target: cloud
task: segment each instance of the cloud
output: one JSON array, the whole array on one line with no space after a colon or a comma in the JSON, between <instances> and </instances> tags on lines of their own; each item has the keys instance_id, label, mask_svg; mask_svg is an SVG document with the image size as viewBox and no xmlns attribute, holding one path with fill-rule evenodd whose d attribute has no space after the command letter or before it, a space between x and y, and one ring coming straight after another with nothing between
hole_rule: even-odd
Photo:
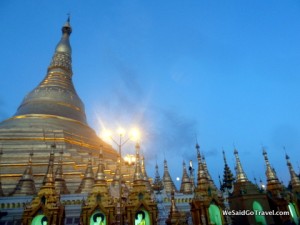
<instances>
[{"instance_id":1,"label":"cloud","mask_svg":"<svg viewBox=\"0 0 300 225\"><path fill-rule=\"evenodd\" d=\"M106 88L106 92L111 93L107 99L100 100L101 103L96 110L98 123L103 127L115 130L120 125L128 129L133 125L138 126L141 130L142 135L141 146L141 150L146 159L146 167L153 170L157 160L160 168L164 158L168 159L169 168L175 168L181 171L176 173L181 175L183 159L187 164L192 158L195 165L196 152L195 148L197 128L198 124L197 120L186 116L176 106L170 107L158 106L155 99L152 98L151 91L145 92L150 89L144 86L148 85L142 82L142 75L136 70L123 62L119 58L114 61L117 72L113 77L114 81L111 85ZM131 150L127 148L133 148L133 144L127 143L125 152L131 151L133 153L134 149ZM214 155L208 151L207 156ZM173 165L176 161L176 166ZM179 161L180 166L177 166ZM153 175L154 172L149 174Z\"/></svg>"}]
</instances>

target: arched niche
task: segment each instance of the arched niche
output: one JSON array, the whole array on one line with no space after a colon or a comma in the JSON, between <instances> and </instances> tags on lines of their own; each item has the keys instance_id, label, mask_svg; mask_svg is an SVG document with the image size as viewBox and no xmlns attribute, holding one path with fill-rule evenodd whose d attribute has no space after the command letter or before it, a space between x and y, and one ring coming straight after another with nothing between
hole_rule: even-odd
<instances>
[{"instance_id":1,"label":"arched niche","mask_svg":"<svg viewBox=\"0 0 300 225\"><path fill-rule=\"evenodd\" d=\"M36 215L33 219L31 223L31 225L48 225L48 220L46 216L42 214L38 214L40 215Z\"/></svg>"},{"instance_id":2,"label":"arched niche","mask_svg":"<svg viewBox=\"0 0 300 225\"><path fill-rule=\"evenodd\" d=\"M255 212L255 220L257 224L263 225L267 225L267 223L264 215L262 215L258 212L263 212L263 209L260 203L256 201L254 201L253 204L253 209Z\"/></svg>"},{"instance_id":3,"label":"arched niche","mask_svg":"<svg viewBox=\"0 0 300 225\"><path fill-rule=\"evenodd\" d=\"M293 223L294 221L296 225L299 225L299 222L297 212L294 204L293 203L289 203L288 207L290 212L291 217L293 221Z\"/></svg>"},{"instance_id":4,"label":"arched niche","mask_svg":"<svg viewBox=\"0 0 300 225\"><path fill-rule=\"evenodd\" d=\"M90 221L89 225L105 225L107 224L106 219L106 217L104 213L98 210L97 210L91 215L90 220Z\"/></svg>"},{"instance_id":5,"label":"arched niche","mask_svg":"<svg viewBox=\"0 0 300 225\"><path fill-rule=\"evenodd\" d=\"M213 204L210 204L208 211L209 211L209 215L210 223L216 225L222 225L222 219L220 210L218 206L212 203Z\"/></svg>"},{"instance_id":6,"label":"arched niche","mask_svg":"<svg viewBox=\"0 0 300 225\"><path fill-rule=\"evenodd\" d=\"M150 225L150 221L149 214L147 211L143 210L140 210L136 212L135 217L135 225Z\"/></svg>"}]
</instances>

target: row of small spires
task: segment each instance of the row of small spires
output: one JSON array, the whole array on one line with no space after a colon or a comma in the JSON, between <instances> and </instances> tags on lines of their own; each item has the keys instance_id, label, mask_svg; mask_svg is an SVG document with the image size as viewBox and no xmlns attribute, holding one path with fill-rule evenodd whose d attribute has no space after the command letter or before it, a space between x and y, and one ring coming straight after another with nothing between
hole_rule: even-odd
<instances>
[{"instance_id":1,"label":"row of small spires","mask_svg":"<svg viewBox=\"0 0 300 225\"><path fill-rule=\"evenodd\" d=\"M224 168L223 181L219 175L220 188L222 191L229 190L233 187L233 182L249 182L249 181L243 169L238 153L237 149L235 147L234 152L236 163L235 169L236 171L236 176L235 178L227 163L225 153L223 150ZM165 188L167 193L171 193L172 190L176 190L176 187L173 182L169 173L166 160L164 162L164 173L162 181L158 171L158 166L156 163L156 170L153 188L158 191L159 191ZM183 170L180 189L180 193L191 194L195 190L194 177L193 170L194 170L191 166L189 167L190 175L188 175L185 162L183 162ZM210 188L217 189L208 171L204 155L201 156L200 152L200 148L198 144L196 144L197 155L198 163L198 181L197 186L199 186L199 176L205 177L209 184ZM263 154L266 166L266 173L267 183L280 183L275 171L271 166L268 159L266 150L263 147ZM286 159L288 168L290 173L291 179L289 186L293 189L297 189L300 188L300 173L298 176L293 168L288 155L286 154Z\"/></svg>"},{"instance_id":2,"label":"row of small spires","mask_svg":"<svg viewBox=\"0 0 300 225\"><path fill-rule=\"evenodd\" d=\"M60 155L55 174L54 171L54 149L57 147L54 143L51 147L51 151L48 164L47 171L45 175L42 183L42 187L45 186L54 185L55 189L58 194L68 194L70 193L67 187L66 182L64 178L63 171L63 151L60 151ZM99 160L98 169L95 177L92 165L92 161L91 156L88 160L87 167L82 180L78 188L74 193L89 193L92 189L93 185L98 182L106 182L106 177L104 173L104 167L102 150L100 150L99 156ZM21 178L12 192L7 195L12 196L16 196L33 195L37 193L33 176L32 165L32 161L33 151L31 151L29 155L27 166ZM149 179L147 175L144 162L144 158L140 159L140 153L139 155L140 147L137 142L136 146L136 160L134 177L133 178L134 182L137 181L143 180L150 189L150 184ZM118 165L111 184L110 185L115 186L119 184L120 174L120 169ZM2 189L1 180L0 181L0 196L4 196L4 193ZM1 157L3 153L0 149L0 164L1 162Z\"/></svg>"},{"instance_id":3,"label":"row of small spires","mask_svg":"<svg viewBox=\"0 0 300 225\"><path fill-rule=\"evenodd\" d=\"M197 157L198 161L197 184L195 186L194 177L194 170L190 164L189 173L188 174L185 162L183 162L183 173L181 181L180 192L186 194L191 194L204 184L212 190L218 190L212 179L207 168L207 166L204 155L200 155L200 148L198 144L196 144ZM139 143L136 146L136 167L134 176L134 180L145 180L149 189L159 192L164 189L166 193L170 194L173 190L177 191L169 172L166 159L164 162L164 170L163 179L161 179L158 170L158 165L156 164L155 178L151 187L148 176L146 171L143 156L140 164L139 148L140 150ZM53 144L49 160L48 168L43 181L43 185L47 185L54 183L56 191L61 194L70 194L63 176L63 151L60 151L60 155L55 174L53 173L54 161L54 150L57 145ZM222 191L231 189L234 181L237 182L249 182L249 181L242 167L237 150L235 148L234 153L236 161L236 176L235 179L227 163L225 153L223 150L224 168L223 182L219 176L220 188ZM86 193L90 192L96 180L105 180L105 174L101 172L104 168L102 151L100 149L98 170L95 177L92 167L92 160L89 158L83 179L75 193ZM36 193L35 183L34 182L32 168L32 160L33 152L30 152L27 166L15 189L8 196L25 195L32 195ZM266 171L267 183L280 183L275 171L271 166L267 156L267 152L263 148L263 154L266 165ZM286 155L286 158L291 178L290 187L293 188L300 188L300 182L299 177L294 170L288 155ZM120 177L120 169L121 168L117 167L111 186L117 185ZM4 196L1 184L1 179L0 182L0 196ZM0 149L0 162L3 153Z\"/></svg>"}]
</instances>

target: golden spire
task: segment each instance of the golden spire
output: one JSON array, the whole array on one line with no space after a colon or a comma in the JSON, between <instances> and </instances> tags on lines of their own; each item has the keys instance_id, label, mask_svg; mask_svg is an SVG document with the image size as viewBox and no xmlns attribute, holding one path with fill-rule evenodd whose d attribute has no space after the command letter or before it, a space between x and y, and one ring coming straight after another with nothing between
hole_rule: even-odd
<instances>
[{"instance_id":1,"label":"golden spire","mask_svg":"<svg viewBox=\"0 0 300 225\"><path fill-rule=\"evenodd\" d=\"M145 160L144 156L142 156L141 161L141 169L143 176L145 180L149 180L146 170L145 165Z\"/></svg>"},{"instance_id":2,"label":"golden spire","mask_svg":"<svg viewBox=\"0 0 300 225\"><path fill-rule=\"evenodd\" d=\"M263 154L266 166L266 172L267 182L270 183L278 182L278 179L274 170L271 166L269 162L266 150L263 147Z\"/></svg>"},{"instance_id":3,"label":"golden spire","mask_svg":"<svg viewBox=\"0 0 300 225\"><path fill-rule=\"evenodd\" d=\"M91 191L95 181L94 177L94 173L92 167L92 161L91 157L89 157L87 167L83 178L79 187L76 191L75 193L89 193Z\"/></svg>"},{"instance_id":4,"label":"golden spire","mask_svg":"<svg viewBox=\"0 0 300 225\"><path fill-rule=\"evenodd\" d=\"M201 156L200 151L200 147L198 143L197 142L195 148L196 146L197 155L198 163L201 162Z\"/></svg>"},{"instance_id":5,"label":"golden spire","mask_svg":"<svg viewBox=\"0 0 300 225\"><path fill-rule=\"evenodd\" d=\"M164 188L166 193L170 194L172 191L173 190L177 191L175 186L168 170L167 160L165 158L164 163L164 167L163 182Z\"/></svg>"},{"instance_id":6,"label":"golden spire","mask_svg":"<svg viewBox=\"0 0 300 225\"><path fill-rule=\"evenodd\" d=\"M111 184L113 186L118 186L119 184L119 183L120 177L123 182L123 178L122 180L123 176L122 178L120 172L120 163L118 163L119 165L117 166L116 167L115 173L113 177L113 180ZM117 159L120 160L120 157Z\"/></svg>"},{"instance_id":7,"label":"golden spire","mask_svg":"<svg viewBox=\"0 0 300 225\"><path fill-rule=\"evenodd\" d=\"M171 205L170 214L177 213L179 212L178 207L177 209L175 198L175 194L173 190L171 193Z\"/></svg>"},{"instance_id":8,"label":"golden spire","mask_svg":"<svg viewBox=\"0 0 300 225\"><path fill-rule=\"evenodd\" d=\"M232 183L233 185L234 178L229 166L228 166L226 158L225 152L223 149L222 154L223 152L224 165L225 163L224 167L223 182L221 185L221 190L224 191L226 189L231 189L232 187Z\"/></svg>"},{"instance_id":9,"label":"golden spire","mask_svg":"<svg viewBox=\"0 0 300 225\"><path fill-rule=\"evenodd\" d=\"M67 54L71 57L72 50L71 47L69 40L69 38L72 32L72 29L70 25L70 18L69 16L65 24L62 28L62 37L60 41L57 45L55 51L55 53L62 53ZM71 65L71 61L69 61L66 68L64 69L68 69L71 73L72 70ZM56 65L57 62L54 61L55 58L53 58L53 60L50 65L50 67Z\"/></svg>"},{"instance_id":10,"label":"golden spire","mask_svg":"<svg viewBox=\"0 0 300 225\"><path fill-rule=\"evenodd\" d=\"M106 185L107 183L105 177L104 169L103 156L103 152L101 147L99 155L99 162L97 171L96 175L95 184L104 184Z\"/></svg>"},{"instance_id":11,"label":"golden spire","mask_svg":"<svg viewBox=\"0 0 300 225\"><path fill-rule=\"evenodd\" d=\"M67 187L66 182L63 175L63 150L61 150L60 153L60 157L58 163L58 164L55 175L55 187L56 191L60 194L66 194L70 193Z\"/></svg>"},{"instance_id":12,"label":"golden spire","mask_svg":"<svg viewBox=\"0 0 300 225\"><path fill-rule=\"evenodd\" d=\"M152 189L149 178L146 171L145 164L145 160L144 156L142 156L141 163L141 168L142 174L148 190L151 191L152 191Z\"/></svg>"},{"instance_id":13,"label":"golden spire","mask_svg":"<svg viewBox=\"0 0 300 225\"><path fill-rule=\"evenodd\" d=\"M94 184L92 190L90 194L89 193L90 198L92 198L96 197L98 203L100 200L102 201L106 201L103 199L107 199L109 198L108 193L108 189L107 182L104 171L104 170L103 151L101 146L99 154L99 162ZM101 198L100 198L99 196L101 196ZM94 207L93 205L92 207Z\"/></svg>"},{"instance_id":14,"label":"golden spire","mask_svg":"<svg viewBox=\"0 0 300 225\"><path fill-rule=\"evenodd\" d=\"M32 169L32 160L33 152L31 151L29 155L28 163L26 168L23 174L21 179L19 181L14 190L10 195L17 196L33 195L36 194L35 182L34 181Z\"/></svg>"},{"instance_id":15,"label":"golden spire","mask_svg":"<svg viewBox=\"0 0 300 225\"><path fill-rule=\"evenodd\" d=\"M32 91L24 98L15 115L40 114L45 114L63 117L79 121L84 124L86 124L86 118L83 104L77 94L72 82L72 63L71 54L72 52L69 39L72 29L70 25L70 20L69 17L62 29L62 35L61 39L57 45L52 60L48 69L47 74L43 81Z\"/></svg>"},{"instance_id":16,"label":"golden spire","mask_svg":"<svg viewBox=\"0 0 300 225\"><path fill-rule=\"evenodd\" d=\"M155 172L155 176L153 184L153 188L157 193L161 193L160 192L164 187L163 188L163 183L160 177L160 175L158 169L158 165L156 161Z\"/></svg>"},{"instance_id":17,"label":"golden spire","mask_svg":"<svg viewBox=\"0 0 300 225\"><path fill-rule=\"evenodd\" d=\"M144 177L142 173L140 159L140 147L139 143L136 143L135 147L136 151L136 158L135 171L133 181L135 183L139 182L144 181Z\"/></svg>"},{"instance_id":18,"label":"golden spire","mask_svg":"<svg viewBox=\"0 0 300 225\"><path fill-rule=\"evenodd\" d=\"M291 185L293 190L300 190L300 182L299 178L293 168L292 164L291 164L289 156L286 153L286 157L287 165L288 166L291 178Z\"/></svg>"},{"instance_id":19,"label":"golden spire","mask_svg":"<svg viewBox=\"0 0 300 225\"><path fill-rule=\"evenodd\" d=\"M206 172L205 169L204 163L202 162L202 158L200 152L200 147L197 142L196 147L198 163L197 180L197 186L195 190L196 194L196 195L200 195L203 196L208 194L208 190L210 186L210 183Z\"/></svg>"},{"instance_id":20,"label":"golden spire","mask_svg":"<svg viewBox=\"0 0 300 225\"><path fill-rule=\"evenodd\" d=\"M212 179L207 167L207 166L204 154L202 156L202 161L204 170L206 174L210 184L210 187L216 190L217 189L215 184L214 183L213 179Z\"/></svg>"},{"instance_id":21,"label":"golden spire","mask_svg":"<svg viewBox=\"0 0 300 225\"><path fill-rule=\"evenodd\" d=\"M54 167L53 169L54 165L54 149L53 147L50 154L49 161L47 171L44 178L43 183L43 185L42 186L46 188L47 186L47 188L51 187L49 188L54 188Z\"/></svg>"},{"instance_id":22,"label":"golden spire","mask_svg":"<svg viewBox=\"0 0 300 225\"><path fill-rule=\"evenodd\" d=\"M236 160L236 181L239 182L244 182L248 181L248 180L245 173L244 172L239 158L237 149L235 147L234 152L234 153Z\"/></svg>"},{"instance_id":23,"label":"golden spire","mask_svg":"<svg viewBox=\"0 0 300 225\"><path fill-rule=\"evenodd\" d=\"M183 173L181 183L180 192L186 194L190 194L192 193L192 189L193 185L189 177L186 169L186 165L184 161L183 162Z\"/></svg>"},{"instance_id":24,"label":"golden spire","mask_svg":"<svg viewBox=\"0 0 300 225\"><path fill-rule=\"evenodd\" d=\"M180 224L186 224L186 216L184 212L181 213L178 209L177 204L176 206L175 194L173 190L171 193L171 204L169 214L167 220L165 221L167 225Z\"/></svg>"}]
</instances>

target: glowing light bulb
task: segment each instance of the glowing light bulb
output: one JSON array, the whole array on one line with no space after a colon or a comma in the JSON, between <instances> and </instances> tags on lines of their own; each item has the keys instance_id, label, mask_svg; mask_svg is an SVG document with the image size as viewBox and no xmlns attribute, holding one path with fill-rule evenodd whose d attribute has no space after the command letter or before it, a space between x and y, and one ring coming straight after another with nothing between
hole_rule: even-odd
<instances>
[{"instance_id":1,"label":"glowing light bulb","mask_svg":"<svg viewBox=\"0 0 300 225\"><path fill-rule=\"evenodd\" d=\"M134 141L139 141L140 139L140 134L139 130L135 128L136 129L132 129L130 135L131 139Z\"/></svg>"}]
</instances>

